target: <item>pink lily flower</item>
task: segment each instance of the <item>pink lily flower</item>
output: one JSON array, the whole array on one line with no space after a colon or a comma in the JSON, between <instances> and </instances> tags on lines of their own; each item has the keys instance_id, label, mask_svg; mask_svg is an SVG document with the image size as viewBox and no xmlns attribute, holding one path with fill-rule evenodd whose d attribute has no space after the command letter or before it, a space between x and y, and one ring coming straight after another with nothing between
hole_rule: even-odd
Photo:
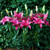
<instances>
[{"instance_id":1,"label":"pink lily flower","mask_svg":"<svg viewBox=\"0 0 50 50\"><path fill-rule=\"evenodd\" d=\"M23 17L23 12L19 13L16 13L16 11L14 11L14 17L21 18Z\"/></svg>"},{"instance_id":2,"label":"pink lily flower","mask_svg":"<svg viewBox=\"0 0 50 50\"><path fill-rule=\"evenodd\" d=\"M16 30L19 28L20 24L19 20L16 19L18 18L10 18L10 22L14 23L12 25L14 26L15 25Z\"/></svg>"},{"instance_id":3,"label":"pink lily flower","mask_svg":"<svg viewBox=\"0 0 50 50\"><path fill-rule=\"evenodd\" d=\"M36 24L39 24L40 26L40 28L42 28L42 24L45 23L42 19L37 18L34 20L32 21Z\"/></svg>"},{"instance_id":4,"label":"pink lily flower","mask_svg":"<svg viewBox=\"0 0 50 50\"><path fill-rule=\"evenodd\" d=\"M9 23L9 18L11 17L5 16L0 22L1 23L4 25L4 23L8 21Z\"/></svg>"},{"instance_id":5,"label":"pink lily flower","mask_svg":"<svg viewBox=\"0 0 50 50\"><path fill-rule=\"evenodd\" d=\"M21 29L23 26L27 27L28 26L31 30L31 28L30 24L33 23L28 21L28 20L22 20L21 24L20 25Z\"/></svg>"},{"instance_id":6,"label":"pink lily flower","mask_svg":"<svg viewBox=\"0 0 50 50\"><path fill-rule=\"evenodd\" d=\"M9 21L13 23L13 26L16 25L20 24L19 20L16 19L18 18L13 18L13 20Z\"/></svg>"}]
</instances>

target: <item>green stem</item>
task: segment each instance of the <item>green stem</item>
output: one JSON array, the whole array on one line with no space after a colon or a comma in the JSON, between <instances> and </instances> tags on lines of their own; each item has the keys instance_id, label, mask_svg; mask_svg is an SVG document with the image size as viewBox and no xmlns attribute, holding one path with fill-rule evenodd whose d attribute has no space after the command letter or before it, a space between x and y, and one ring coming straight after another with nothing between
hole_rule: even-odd
<instances>
[{"instance_id":1,"label":"green stem","mask_svg":"<svg viewBox=\"0 0 50 50\"><path fill-rule=\"evenodd\" d=\"M28 31L27 28L24 28L23 31L23 42L25 48L26 39ZM24 48L24 50L25 50L25 49Z\"/></svg>"},{"instance_id":2,"label":"green stem","mask_svg":"<svg viewBox=\"0 0 50 50\"><path fill-rule=\"evenodd\" d=\"M0 50L2 50L2 48L0 48Z\"/></svg>"},{"instance_id":3,"label":"green stem","mask_svg":"<svg viewBox=\"0 0 50 50\"><path fill-rule=\"evenodd\" d=\"M32 46L32 50L35 50L33 48Z\"/></svg>"},{"instance_id":4,"label":"green stem","mask_svg":"<svg viewBox=\"0 0 50 50\"><path fill-rule=\"evenodd\" d=\"M28 11L28 10L26 10L26 17L27 19Z\"/></svg>"},{"instance_id":5,"label":"green stem","mask_svg":"<svg viewBox=\"0 0 50 50\"><path fill-rule=\"evenodd\" d=\"M14 47L13 50L16 50Z\"/></svg>"},{"instance_id":6,"label":"green stem","mask_svg":"<svg viewBox=\"0 0 50 50\"><path fill-rule=\"evenodd\" d=\"M36 32L34 38L35 36L35 40L38 46L39 46L39 39L38 35L39 31L38 33L39 28ZM37 26L37 28L38 28L38 27Z\"/></svg>"},{"instance_id":7,"label":"green stem","mask_svg":"<svg viewBox=\"0 0 50 50\"><path fill-rule=\"evenodd\" d=\"M25 41L25 33L23 29L23 44Z\"/></svg>"}]
</instances>

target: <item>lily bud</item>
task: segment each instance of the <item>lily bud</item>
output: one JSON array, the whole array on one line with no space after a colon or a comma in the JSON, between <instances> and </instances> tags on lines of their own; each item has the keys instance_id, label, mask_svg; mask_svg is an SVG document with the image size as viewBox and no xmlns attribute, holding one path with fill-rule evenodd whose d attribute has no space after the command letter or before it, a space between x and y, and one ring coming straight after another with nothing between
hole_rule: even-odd
<instances>
[{"instance_id":1,"label":"lily bud","mask_svg":"<svg viewBox=\"0 0 50 50\"><path fill-rule=\"evenodd\" d=\"M18 11L18 7L16 10L16 14Z\"/></svg>"},{"instance_id":2,"label":"lily bud","mask_svg":"<svg viewBox=\"0 0 50 50\"><path fill-rule=\"evenodd\" d=\"M48 10L47 12L44 16L43 20L46 20L48 16Z\"/></svg>"},{"instance_id":3,"label":"lily bud","mask_svg":"<svg viewBox=\"0 0 50 50\"><path fill-rule=\"evenodd\" d=\"M32 18L33 12L33 11L31 10L30 15Z\"/></svg>"},{"instance_id":4,"label":"lily bud","mask_svg":"<svg viewBox=\"0 0 50 50\"><path fill-rule=\"evenodd\" d=\"M43 12L45 12L45 4L42 9Z\"/></svg>"},{"instance_id":5,"label":"lily bud","mask_svg":"<svg viewBox=\"0 0 50 50\"><path fill-rule=\"evenodd\" d=\"M25 3L25 8L27 11L27 5Z\"/></svg>"},{"instance_id":6,"label":"lily bud","mask_svg":"<svg viewBox=\"0 0 50 50\"><path fill-rule=\"evenodd\" d=\"M48 15L48 10L47 13Z\"/></svg>"},{"instance_id":7,"label":"lily bud","mask_svg":"<svg viewBox=\"0 0 50 50\"><path fill-rule=\"evenodd\" d=\"M27 5L25 4L26 16L26 18L28 14Z\"/></svg>"},{"instance_id":8,"label":"lily bud","mask_svg":"<svg viewBox=\"0 0 50 50\"><path fill-rule=\"evenodd\" d=\"M13 14L11 10L10 12L13 17Z\"/></svg>"},{"instance_id":9,"label":"lily bud","mask_svg":"<svg viewBox=\"0 0 50 50\"><path fill-rule=\"evenodd\" d=\"M23 16L23 12L20 13L22 13L21 16L21 20Z\"/></svg>"},{"instance_id":10,"label":"lily bud","mask_svg":"<svg viewBox=\"0 0 50 50\"><path fill-rule=\"evenodd\" d=\"M38 12L38 6L36 6L36 12Z\"/></svg>"},{"instance_id":11,"label":"lily bud","mask_svg":"<svg viewBox=\"0 0 50 50\"><path fill-rule=\"evenodd\" d=\"M9 14L9 12L6 8L6 13Z\"/></svg>"}]
</instances>

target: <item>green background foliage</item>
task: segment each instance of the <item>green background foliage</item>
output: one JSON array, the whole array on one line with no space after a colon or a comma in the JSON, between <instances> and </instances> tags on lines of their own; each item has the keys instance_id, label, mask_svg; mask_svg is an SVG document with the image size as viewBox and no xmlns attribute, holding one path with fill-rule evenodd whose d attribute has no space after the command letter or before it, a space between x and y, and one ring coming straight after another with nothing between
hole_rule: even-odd
<instances>
[{"instance_id":1,"label":"green background foliage","mask_svg":"<svg viewBox=\"0 0 50 50\"><path fill-rule=\"evenodd\" d=\"M31 24L32 29L30 30L29 28L25 28L21 29L19 28L16 32L15 28L16 27L11 25L13 24L7 23L3 26L4 25L0 24L0 47L4 48L8 47L13 48L11 47L19 48L24 48L24 47L28 49L29 48L33 46L35 48L42 50L47 50L47 48L50 48L50 26L43 25L43 28L41 29L38 28L40 27L33 24ZM15 8L18 8L20 13L21 12L23 11L25 14L25 9L24 5L27 4L29 13L30 13L31 8L32 9L34 14L35 12L35 6L37 5L39 9L39 11L40 13L44 4L46 7L46 12L48 10L50 12L50 4L50 0L0 0L0 19L4 17L6 15L7 15L5 11L6 7L9 11L13 11L17 9ZM50 14L49 12L47 21L50 21ZM22 46L23 47L21 47L21 46Z\"/></svg>"}]
</instances>

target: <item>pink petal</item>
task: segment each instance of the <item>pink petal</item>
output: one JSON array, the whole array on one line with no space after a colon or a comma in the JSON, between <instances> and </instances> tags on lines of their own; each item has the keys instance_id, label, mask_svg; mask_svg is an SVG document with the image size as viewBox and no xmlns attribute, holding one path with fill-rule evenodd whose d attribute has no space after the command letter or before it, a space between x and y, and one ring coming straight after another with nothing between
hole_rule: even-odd
<instances>
[{"instance_id":1,"label":"pink petal","mask_svg":"<svg viewBox=\"0 0 50 50\"><path fill-rule=\"evenodd\" d=\"M14 15L15 18L17 15Z\"/></svg>"},{"instance_id":2,"label":"pink petal","mask_svg":"<svg viewBox=\"0 0 50 50\"><path fill-rule=\"evenodd\" d=\"M14 11L14 15L16 15L16 11Z\"/></svg>"},{"instance_id":3,"label":"pink petal","mask_svg":"<svg viewBox=\"0 0 50 50\"><path fill-rule=\"evenodd\" d=\"M40 28L42 28L42 24L40 24Z\"/></svg>"},{"instance_id":4,"label":"pink petal","mask_svg":"<svg viewBox=\"0 0 50 50\"><path fill-rule=\"evenodd\" d=\"M43 20L42 23L45 23Z\"/></svg>"},{"instance_id":5,"label":"pink petal","mask_svg":"<svg viewBox=\"0 0 50 50\"><path fill-rule=\"evenodd\" d=\"M40 17L43 17L45 15L43 14L42 13Z\"/></svg>"},{"instance_id":6,"label":"pink petal","mask_svg":"<svg viewBox=\"0 0 50 50\"><path fill-rule=\"evenodd\" d=\"M28 26L31 30L31 26L29 25Z\"/></svg>"},{"instance_id":7,"label":"pink petal","mask_svg":"<svg viewBox=\"0 0 50 50\"><path fill-rule=\"evenodd\" d=\"M25 23L25 20L22 20L22 23Z\"/></svg>"},{"instance_id":8,"label":"pink petal","mask_svg":"<svg viewBox=\"0 0 50 50\"><path fill-rule=\"evenodd\" d=\"M43 20L46 20L48 16L48 14L47 12L44 16Z\"/></svg>"},{"instance_id":9,"label":"pink petal","mask_svg":"<svg viewBox=\"0 0 50 50\"><path fill-rule=\"evenodd\" d=\"M17 31L18 27L18 26L15 27Z\"/></svg>"},{"instance_id":10,"label":"pink petal","mask_svg":"<svg viewBox=\"0 0 50 50\"><path fill-rule=\"evenodd\" d=\"M30 19L28 16L27 20L29 21Z\"/></svg>"},{"instance_id":11,"label":"pink petal","mask_svg":"<svg viewBox=\"0 0 50 50\"><path fill-rule=\"evenodd\" d=\"M1 20L0 23L2 23Z\"/></svg>"},{"instance_id":12,"label":"pink petal","mask_svg":"<svg viewBox=\"0 0 50 50\"><path fill-rule=\"evenodd\" d=\"M4 26L4 21L3 24Z\"/></svg>"},{"instance_id":13,"label":"pink petal","mask_svg":"<svg viewBox=\"0 0 50 50\"><path fill-rule=\"evenodd\" d=\"M23 26L21 23L20 27L22 28Z\"/></svg>"},{"instance_id":14,"label":"pink petal","mask_svg":"<svg viewBox=\"0 0 50 50\"><path fill-rule=\"evenodd\" d=\"M34 20L33 19L34 24L36 24L38 23Z\"/></svg>"}]
</instances>

